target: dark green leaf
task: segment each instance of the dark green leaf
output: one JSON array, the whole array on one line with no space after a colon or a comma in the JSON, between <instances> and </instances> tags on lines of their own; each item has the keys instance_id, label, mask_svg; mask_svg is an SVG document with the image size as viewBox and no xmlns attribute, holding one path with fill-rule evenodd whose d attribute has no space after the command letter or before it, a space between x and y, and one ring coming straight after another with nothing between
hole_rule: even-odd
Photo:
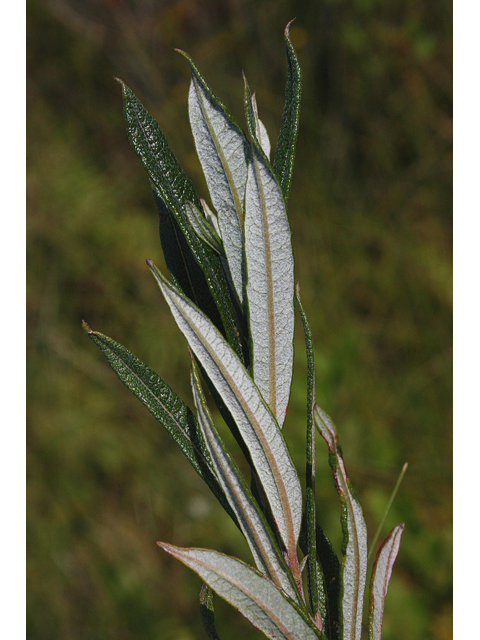
<instances>
[{"instance_id":1,"label":"dark green leaf","mask_svg":"<svg viewBox=\"0 0 480 640\"><path fill-rule=\"evenodd\" d=\"M320 568L317 561L316 540L315 476L315 427L313 415L315 376L314 354L312 333L303 307L300 298L299 286L297 281L296 290L296 299L303 325L306 347L307 363L307 429L306 442L307 446L306 457L306 496L305 517L306 525L305 529L306 535L307 570L308 592L313 615L318 620L324 621L326 615L325 604L325 596Z\"/></svg>"},{"instance_id":2,"label":"dark green leaf","mask_svg":"<svg viewBox=\"0 0 480 640\"><path fill-rule=\"evenodd\" d=\"M236 329L236 315L234 303L234 294L229 285L219 257L210 247L197 236L184 211L184 205L187 200L192 202L201 209L201 204L192 182L181 168L169 146L166 139L157 122L146 110L130 89L122 82L124 113L129 140L148 174L157 196L166 205L160 213L161 222L174 217L195 260L203 271L206 282L220 314L227 340L238 355L242 357L239 333ZM202 293L204 287L198 273L189 274L192 286L195 291L197 286L202 286L197 296L201 309L204 301ZM185 269L189 269L188 261L184 257L186 253L181 246L182 258L178 258L175 268L181 270L180 261L185 260ZM170 249L173 255L181 240L177 238L177 244ZM167 235L170 239L175 230L171 229ZM204 311L208 315L209 309ZM174 276L179 283L179 278Z\"/></svg>"},{"instance_id":3,"label":"dark green leaf","mask_svg":"<svg viewBox=\"0 0 480 640\"><path fill-rule=\"evenodd\" d=\"M286 26L285 35L287 58L287 78L285 92L285 104L282 117L282 121L273 164L273 169L281 186L283 192L285 203L287 203L290 191L295 153L295 149L298 132L301 94L301 72L296 53L289 36L290 23Z\"/></svg>"},{"instance_id":4,"label":"dark green leaf","mask_svg":"<svg viewBox=\"0 0 480 640\"><path fill-rule=\"evenodd\" d=\"M204 312L219 329L223 327L219 313L209 288L203 272L195 259L176 219L154 188L154 196L160 220L159 229L159 234L167 268L175 285L200 306Z\"/></svg>"},{"instance_id":5,"label":"dark green leaf","mask_svg":"<svg viewBox=\"0 0 480 640\"><path fill-rule=\"evenodd\" d=\"M209 640L220 640L215 627L214 615L213 596L213 590L205 583L202 587L200 594L200 611L202 623Z\"/></svg>"},{"instance_id":6,"label":"dark green leaf","mask_svg":"<svg viewBox=\"0 0 480 640\"><path fill-rule=\"evenodd\" d=\"M100 333L92 331L87 324L83 322L83 327L89 336L102 352L119 378L125 385L145 406L157 421L161 423L200 476L204 480L235 523L237 523L236 517L232 510L216 477L209 454L202 437L196 418L188 407L158 375L123 346L112 339Z\"/></svg>"},{"instance_id":7,"label":"dark green leaf","mask_svg":"<svg viewBox=\"0 0 480 640\"><path fill-rule=\"evenodd\" d=\"M318 561L320 565L323 578L323 588L325 599L326 611L326 615L323 622L324 632L330 640L340 640L340 607L341 565L330 541L321 527L317 523L316 530L316 548Z\"/></svg>"}]
</instances>

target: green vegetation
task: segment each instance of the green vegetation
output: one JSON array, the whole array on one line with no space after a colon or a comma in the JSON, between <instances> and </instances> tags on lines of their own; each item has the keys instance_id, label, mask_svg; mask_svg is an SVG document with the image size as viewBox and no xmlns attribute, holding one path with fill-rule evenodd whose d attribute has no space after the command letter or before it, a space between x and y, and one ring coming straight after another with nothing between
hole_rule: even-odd
<instances>
[{"instance_id":1,"label":"green vegetation","mask_svg":"<svg viewBox=\"0 0 480 640\"><path fill-rule=\"evenodd\" d=\"M347 467L360 493L369 530L374 532L404 460L411 466L385 525L384 535L400 519L409 522L388 597L383 638L450 638L451 439L450 90L450 21L445 6L363 3L313 3L300 10L278 2L272 15L269 3L225 5L223 11L180 2L153 10L148 2L80 15L66 2L57 2L54 14L30 2L29 45L29 326L28 541L29 596L28 635L33 638L202 638L197 606L198 579L164 557L154 543L158 538L182 545L211 546L237 556L240 537L162 430L89 348L78 326L82 317L122 342L167 379L185 401L190 402L187 355L141 256L152 258L163 270L155 209L138 161L126 143L113 74L122 77L143 96L170 139L171 146L202 192L206 193L194 155L184 107L189 77L182 59L170 50L178 45L203 63L211 84L229 105L237 105L243 87L230 81L243 69L261 99L263 120L271 132L278 129L285 69L277 65L281 29L290 15L298 15L292 34L310 91L305 95L290 205L296 268L316 345L317 399L341 429ZM296 379L285 427L294 461L303 461L304 422L306 362L299 330L295 364ZM318 518L339 551L338 510L327 465L319 442L317 460ZM251 633L248 624L216 602L217 625L222 639Z\"/></svg>"}]
</instances>

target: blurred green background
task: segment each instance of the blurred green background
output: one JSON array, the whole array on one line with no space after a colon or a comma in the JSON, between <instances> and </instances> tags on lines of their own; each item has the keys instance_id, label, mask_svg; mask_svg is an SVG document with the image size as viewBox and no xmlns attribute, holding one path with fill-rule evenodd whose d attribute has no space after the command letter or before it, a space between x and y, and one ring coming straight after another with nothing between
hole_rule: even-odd
<instances>
[{"instance_id":1,"label":"blurred green background","mask_svg":"<svg viewBox=\"0 0 480 640\"><path fill-rule=\"evenodd\" d=\"M289 208L297 270L316 345L317 400L336 422L351 479L361 498L372 536L404 461L410 466L383 533L404 520L406 527L386 604L383 640L448 640L451 636L451 480L451 162L451 4L442 0L319 0L315 1L189 0L29 0L28 9L28 506L28 638L39 640L191 640L205 637L198 614L199 578L155 546L156 539L186 546L207 546L248 559L248 552L238 533L162 429L119 381L80 327L81 319L127 346L154 369L190 404L188 351L144 262L149 257L162 267L156 211L146 175L128 143L122 118L121 91L111 77L122 77L159 121L184 169L192 176L202 196L207 194L194 149L187 118L188 64L172 50L175 46L190 53L217 94L242 124L242 68L257 95L260 113L275 145L284 100L285 62L283 31L290 18L297 17L291 32L304 74L304 91L296 164ZM295 461L303 470L306 366L301 330L298 326L294 384L285 432ZM319 440L317 450L318 511L321 524L340 549L339 505L328 466L326 446ZM217 597L218 627L221 640L263 637Z\"/></svg>"}]
</instances>

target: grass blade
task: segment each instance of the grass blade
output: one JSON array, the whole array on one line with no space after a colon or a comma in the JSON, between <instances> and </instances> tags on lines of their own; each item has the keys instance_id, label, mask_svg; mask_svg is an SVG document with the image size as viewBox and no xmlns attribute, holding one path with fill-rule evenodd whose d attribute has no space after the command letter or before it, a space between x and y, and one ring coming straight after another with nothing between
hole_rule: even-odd
<instances>
[{"instance_id":1,"label":"grass blade","mask_svg":"<svg viewBox=\"0 0 480 640\"><path fill-rule=\"evenodd\" d=\"M373 539L370 546L368 556L368 560L369 560L374 549L378 538L380 534L388 514L395 498L401 483L408 467L408 463L405 463L400 473L394 488L388 502L384 512L381 520L378 526Z\"/></svg>"},{"instance_id":2,"label":"grass blade","mask_svg":"<svg viewBox=\"0 0 480 640\"><path fill-rule=\"evenodd\" d=\"M380 548L377 554L376 560L373 567L370 588L370 604L369 627L369 640L381 640L384 608L385 599L394 563L397 557L404 528L404 522L394 528L390 533Z\"/></svg>"},{"instance_id":3,"label":"grass blade","mask_svg":"<svg viewBox=\"0 0 480 640\"><path fill-rule=\"evenodd\" d=\"M306 614L289 598L282 593L272 582L257 571L239 560L212 550L193 548L182 548L158 541L159 546L193 570L219 595L236 608L257 628L270 638L277 640L316 640L324 637L314 626Z\"/></svg>"},{"instance_id":4,"label":"grass blade","mask_svg":"<svg viewBox=\"0 0 480 640\"><path fill-rule=\"evenodd\" d=\"M343 548L344 552L342 567L341 624L343 629L342 640L361 640L363 599L366 581L368 548L366 527L361 506L352 491L338 443L338 438L335 427L329 416L315 403L314 413L316 424L321 434L327 443L330 453L330 462L334 476L336 486L342 502L342 525L344 536Z\"/></svg>"},{"instance_id":5,"label":"grass blade","mask_svg":"<svg viewBox=\"0 0 480 640\"><path fill-rule=\"evenodd\" d=\"M203 313L166 281L151 261L150 267L179 327L186 337L191 348L228 408L250 452L254 466L263 487L281 536L291 560L296 559L296 545L301 523L302 501L300 482L278 425L264 401L258 389L241 362L219 332ZM295 568L290 565L296 579Z\"/></svg>"}]
</instances>

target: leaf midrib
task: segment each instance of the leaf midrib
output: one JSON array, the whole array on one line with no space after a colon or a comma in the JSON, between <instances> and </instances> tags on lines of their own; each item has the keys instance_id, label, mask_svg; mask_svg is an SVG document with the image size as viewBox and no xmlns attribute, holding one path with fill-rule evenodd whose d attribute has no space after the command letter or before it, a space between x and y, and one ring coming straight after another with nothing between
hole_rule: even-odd
<instances>
[{"instance_id":1,"label":"leaf midrib","mask_svg":"<svg viewBox=\"0 0 480 640\"><path fill-rule=\"evenodd\" d=\"M252 155L255 166L255 178L257 185L260 200L262 216L262 235L264 247L265 265L265 271L267 294L267 308L269 367L269 393L268 404L278 420L277 409L276 387L277 383L276 360L275 321L275 304L273 288L273 274L271 250L268 215L263 185L259 177L260 168L258 160L254 151Z\"/></svg>"},{"instance_id":2,"label":"leaf midrib","mask_svg":"<svg viewBox=\"0 0 480 640\"><path fill-rule=\"evenodd\" d=\"M285 542L289 552L296 547L292 513L288 496L283 477L278 467L276 459L266 438L263 430L255 415L248 406L243 394L226 368L216 359L215 354L208 343L194 330L195 334L198 338L210 357L215 363L218 370L233 393L240 407L252 429L264 453L279 496L284 518L287 539ZM242 367L241 363L238 361L238 366Z\"/></svg>"},{"instance_id":3,"label":"leaf midrib","mask_svg":"<svg viewBox=\"0 0 480 640\"><path fill-rule=\"evenodd\" d=\"M277 555L276 551L273 547L267 531L257 508L246 492L239 477L232 464L225 455L221 457L215 449L223 450L213 430L209 427L209 436L211 439L211 446L215 453L212 457L213 463L218 465L227 485L229 493L233 494L234 499L240 512L237 514L239 518L245 521L247 529L254 543L258 553L272 580L279 588L283 588L281 579L278 574L278 569L273 563L269 551L273 554ZM266 540L261 536L249 512L248 507L255 511L258 517L259 525ZM227 479L233 474L235 482Z\"/></svg>"},{"instance_id":4,"label":"leaf midrib","mask_svg":"<svg viewBox=\"0 0 480 640\"><path fill-rule=\"evenodd\" d=\"M224 154L223 149L219 142L218 137L214 129L204 104L203 97L198 81L194 74L193 75L194 85L196 90L203 116L208 128L221 163L225 173L230 190L233 198L235 210L241 225L243 221L243 208L237 188L231 171Z\"/></svg>"},{"instance_id":5,"label":"leaf midrib","mask_svg":"<svg viewBox=\"0 0 480 640\"><path fill-rule=\"evenodd\" d=\"M222 578L227 582L251 599L260 609L266 613L268 617L285 636L289 640L300 640L288 630L280 619L253 593L242 583L217 568L212 568L207 562L194 558L186 557L193 562Z\"/></svg>"}]
</instances>

